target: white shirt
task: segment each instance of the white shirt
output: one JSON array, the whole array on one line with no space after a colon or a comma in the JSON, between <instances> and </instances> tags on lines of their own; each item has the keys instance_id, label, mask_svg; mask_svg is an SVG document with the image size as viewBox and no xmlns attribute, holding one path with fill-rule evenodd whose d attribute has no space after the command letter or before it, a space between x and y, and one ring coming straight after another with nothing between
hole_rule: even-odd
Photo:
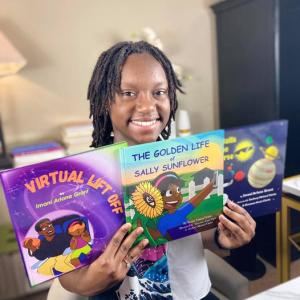
<instances>
[{"instance_id":1,"label":"white shirt","mask_svg":"<svg viewBox=\"0 0 300 300\"><path fill-rule=\"evenodd\" d=\"M169 272L170 282L173 299L178 300L186 299L193 300L198 300L205 297L209 293L211 286L210 278L209 277L207 264L204 256L204 252L201 233L173 241L168 243L167 253Z\"/></svg>"}]
</instances>

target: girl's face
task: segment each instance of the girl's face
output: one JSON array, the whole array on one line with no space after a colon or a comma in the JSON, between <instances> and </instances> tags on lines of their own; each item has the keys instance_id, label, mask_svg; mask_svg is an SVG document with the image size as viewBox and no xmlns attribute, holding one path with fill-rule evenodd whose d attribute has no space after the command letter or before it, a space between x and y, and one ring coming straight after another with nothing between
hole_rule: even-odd
<instances>
[{"instance_id":1,"label":"girl's face","mask_svg":"<svg viewBox=\"0 0 300 300\"><path fill-rule=\"evenodd\" d=\"M168 94L168 82L164 70L159 62L146 52L141 54L133 54L128 57L122 69L120 91L115 96L115 101L111 103L110 110L110 116L112 123L114 134L114 142L125 141L130 145L138 144L156 141L158 137L168 122L170 114L170 102Z\"/></svg>"}]
</instances>

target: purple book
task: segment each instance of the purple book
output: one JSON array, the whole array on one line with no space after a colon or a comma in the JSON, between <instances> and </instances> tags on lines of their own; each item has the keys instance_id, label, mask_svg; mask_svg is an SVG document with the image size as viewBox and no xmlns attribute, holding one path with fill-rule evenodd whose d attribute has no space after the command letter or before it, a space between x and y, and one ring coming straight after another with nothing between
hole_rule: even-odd
<instances>
[{"instance_id":1,"label":"purple book","mask_svg":"<svg viewBox=\"0 0 300 300\"><path fill-rule=\"evenodd\" d=\"M7 203L23 260L30 283L33 286L90 263L101 254L115 232L125 221L122 193L119 156L119 149L126 147L126 143L120 143L71 156L6 171L0 174Z\"/></svg>"}]
</instances>

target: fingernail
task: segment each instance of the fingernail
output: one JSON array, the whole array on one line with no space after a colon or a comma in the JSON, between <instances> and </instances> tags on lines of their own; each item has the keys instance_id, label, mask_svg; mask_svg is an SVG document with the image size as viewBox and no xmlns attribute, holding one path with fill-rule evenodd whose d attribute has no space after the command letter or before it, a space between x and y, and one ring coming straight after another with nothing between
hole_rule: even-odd
<instances>
[{"instance_id":1,"label":"fingernail","mask_svg":"<svg viewBox=\"0 0 300 300\"><path fill-rule=\"evenodd\" d=\"M139 235L145 230L141 227L139 227L136 229L136 233Z\"/></svg>"},{"instance_id":2,"label":"fingernail","mask_svg":"<svg viewBox=\"0 0 300 300\"><path fill-rule=\"evenodd\" d=\"M219 217L220 220L224 220L225 218L223 214L222 213Z\"/></svg>"},{"instance_id":3,"label":"fingernail","mask_svg":"<svg viewBox=\"0 0 300 300\"><path fill-rule=\"evenodd\" d=\"M130 224L132 223L126 223L124 226L125 229L128 230L130 229L132 225Z\"/></svg>"},{"instance_id":4,"label":"fingernail","mask_svg":"<svg viewBox=\"0 0 300 300\"><path fill-rule=\"evenodd\" d=\"M148 245L149 241L148 239L144 239L143 243L144 247Z\"/></svg>"}]
</instances>

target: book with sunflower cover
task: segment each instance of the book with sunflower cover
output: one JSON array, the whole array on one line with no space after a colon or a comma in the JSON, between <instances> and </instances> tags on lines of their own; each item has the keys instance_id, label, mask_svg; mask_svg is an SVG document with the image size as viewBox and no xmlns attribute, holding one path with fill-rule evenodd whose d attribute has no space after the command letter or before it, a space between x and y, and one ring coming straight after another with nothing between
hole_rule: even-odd
<instances>
[{"instance_id":1,"label":"book with sunflower cover","mask_svg":"<svg viewBox=\"0 0 300 300\"><path fill-rule=\"evenodd\" d=\"M233 128L225 130L224 167L224 198L228 197L246 209L253 217L257 217L273 213L281 209L281 203L282 183L284 172L286 145L288 121L283 120L272 121Z\"/></svg>"},{"instance_id":2,"label":"book with sunflower cover","mask_svg":"<svg viewBox=\"0 0 300 300\"><path fill-rule=\"evenodd\" d=\"M216 226L218 216L221 212L223 207L223 153L224 133L223 129L204 133L168 140L128 147L121 150L122 179L126 220L133 224L132 229L142 225L144 233L138 238L137 242L144 238L148 238L150 246L154 246L190 235Z\"/></svg>"},{"instance_id":3,"label":"book with sunflower cover","mask_svg":"<svg viewBox=\"0 0 300 300\"><path fill-rule=\"evenodd\" d=\"M66 157L1 172L0 175L14 229L30 284L33 286L90 263L100 254L118 228L125 222L119 155L119 150L126 146L126 142L113 145Z\"/></svg>"}]
</instances>

